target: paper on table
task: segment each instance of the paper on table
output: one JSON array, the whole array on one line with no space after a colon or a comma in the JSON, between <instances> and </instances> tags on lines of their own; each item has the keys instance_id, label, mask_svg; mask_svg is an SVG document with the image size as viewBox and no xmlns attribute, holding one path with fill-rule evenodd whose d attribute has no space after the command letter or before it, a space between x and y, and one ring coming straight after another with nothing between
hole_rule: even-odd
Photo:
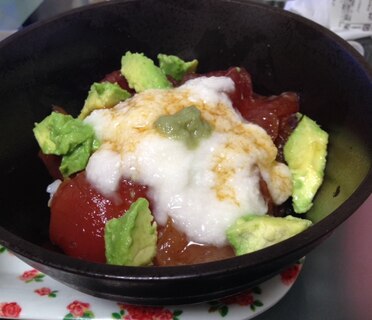
<instances>
[{"instance_id":1,"label":"paper on table","mask_svg":"<svg viewBox=\"0 0 372 320\"><path fill-rule=\"evenodd\" d=\"M285 5L285 9L303 16L312 20L330 29L346 40L353 40L365 37L372 36L372 5L370 0L288 0Z\"/></svg>"}]
</instances>

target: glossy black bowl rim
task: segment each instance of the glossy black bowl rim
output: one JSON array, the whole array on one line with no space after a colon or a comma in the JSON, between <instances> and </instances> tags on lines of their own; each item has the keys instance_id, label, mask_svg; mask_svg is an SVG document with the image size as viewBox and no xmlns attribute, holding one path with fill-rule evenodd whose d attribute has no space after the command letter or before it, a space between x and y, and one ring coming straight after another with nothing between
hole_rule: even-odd
<instances>
[{"instance_id":1,"label":"glossy black bowl rim","mask_svg":"<svg viewBox=\"0 0 372 320\"><path fill-rule=\"evenodd\" d=\"M193 278L205 275L220 275L232 271L250 268L256 268L270 264L274 260L280 259L299 250L305 246L310 247L328 235L338 226L354 213L370 195L372 191L372 169L370 168L366 176L362 182L349 198L334 211L312 227L293 237L275 245L250 254L213 262L183 266L161 267L126 267L95 263L85 261L70 257L66 255L48 250L25 240L0 227L0 243L6 247L21 258L25 258L38 264L58 270L87 277L117 280L123 279L140 281L157 280L172 280ZM308 19L284 10L253 1L241 0L211 0L211 2L226 2L263 8L268 11L272 11L279 15L283 15L300 23L305 24L314 29L337 44L355 60L356 60L372 83L372 69L361 55L344 40L331 31ZM12 35L0 43L0 49L8 43L15 41L35 29L46 27L48 24L97 7L114 6L119 3L137 2L137 0L119 0L94 4L71 10L40 22L35 23Z\"/></svg>"}]
</instances>

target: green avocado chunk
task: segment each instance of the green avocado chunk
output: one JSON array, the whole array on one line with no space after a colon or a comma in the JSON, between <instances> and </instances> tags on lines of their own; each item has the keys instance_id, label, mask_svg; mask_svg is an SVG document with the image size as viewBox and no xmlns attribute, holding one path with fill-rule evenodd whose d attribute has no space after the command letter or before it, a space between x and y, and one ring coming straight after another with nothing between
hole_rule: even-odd
<instances>
[{"instance_id":1,"label":"green avocado chunk","mask_svg":"<svg viewBox=\"0 0 372 320\"><path fill-rule=\"evenodd\" d=\"M128 51L122 58L121 63L121 72L128 82L130 88L134 88L137 93L142 92L148 89L162 89L171 88L172 84L168 80L165 74L159 67L154 64L153 60L147 57L142 53L132 53Z\"/></svg>"},{"instance_id":2,"label":"green avocado chunk","mask_svg":"<svg viewBox=\"0 0 372 320\"><path fill-rule=\"evenodd\" d=\"M281 217L275 217L267 215L262 216L254 215L248 215L238 219L227 231L227 238L235 251L236 255L241 255L253 252L275 244L291 237L301 232L309 227L312 223L311 221L291 216Z\"/></svg>"},{"instance_id":3,"label":"green avocado chunk","mask_svg":"<svg viewBox=\"0 0 372 320\"><path fill-rule=\"evenodd\" d=\"M192 73L195 72L198 65L198 60L195 59L189 62L186 62L180 58L176 56L172 55L158 54L159 65L160 69L162 69L165 74L170 76L179 81L188 73Z\"/></svg>"},{"instance_id":4,"label":"green avocado chunk","mask_svg":"<svg viewBox=\"0 0 372 320\"><path fill-rule=\"evenodd\" d=\"M89 125L78 119L74 119L72 116L63 114L57 112L53 112L39 123L36 123L33 131L41 150L45 154L63 155L60 168L61 174L65 177L82 170L86 167L89 157L99 146L99 141L96 139L94 129Z\"/></svg>"},{"instance_id":5,"label":"green avocado chunk","mask_svg":"<svg viewBox=\"0 0 372 320\"><path fill-rule=\"evenodd\" d=\"M292 196L293 208L296 213L306 213L313 205L312 201L318 189L323 181L327 153L328 135L318 124L307 116L303 116L298 125L290 136L284 147L284 157L292 175L293 189Z\"/></svg>"},{"instance_id":6,"label":"green avocado chunk","mask_svg":"<svg viewBox=\"0 0 372 320\"><path fill-rule=\"evenodd\" d=\"M135 201L126 213L119 218L114 218L108 221L105 226L105 251L107 263L116 265L129 266L143 266L150 265L156 254L157 246L157 230L155 222L153 222L153 217L149 209L149 202L144 198L140 198Z\"/></svg>"},{"instance_id":7,"label":"green avocado chunk","mask_svg":"<svg viewBox=\"0 0 372 320\"><path fill-rule=\"evenodd\" d=\"M179 140L185 143L189 149L193 149L197 147L201 139L208 138L211 134L213 129L211 125L207 121L202 118L200 110L193 106L189 106L172 115L165 115L161 116L155 121L154 125L158 132L172 139Z\"/></svg>"},{"instance_id":8,"label":"green avocado chunk","mask_svg":"<svg viewBox=\"0 0 372 320\"><path fill-rule=\"evenodd\" d=\"M118 84L114 83L106 82L100 83L93 83L91 87L80 114L78 117L79 119L83 119L87 116L94 110L99 109L110 108L114 106L121 101L125 100L131 96L129 92L121 88Z\"/></svg>"}]
</instances>

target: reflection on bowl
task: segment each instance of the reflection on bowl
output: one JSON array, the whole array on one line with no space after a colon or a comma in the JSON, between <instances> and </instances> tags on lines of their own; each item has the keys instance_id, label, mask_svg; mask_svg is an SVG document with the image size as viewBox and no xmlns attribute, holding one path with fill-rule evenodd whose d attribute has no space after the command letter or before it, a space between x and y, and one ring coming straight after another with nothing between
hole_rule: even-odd
<instances>
[{"instance_id":1,"label":"reflection on bowl","mask_svg":"<svg viewBox=\"0 0 372 320\"><path fill-rule=\"evenodd\" d=\"M371 192L371 161L372 95L371 70L349 45L327 30L305 19L275 8L247 1L188 0L182 2L146 0L101 3L76 10L45 22L33 25L10 37L0 44L0 74L2 81L0 92L2 99L0 144L2 148L0 155L2 184L0 193L1 211L0 243L9 248L29 264L62 282L83 292L110 299L140 304L154 304L189 303L209 300L237 292L263 281L303 256L317 245L358 208ZM152 57L161 52L175 54L186 59L197 58L204 71L223 69L235 65L243 66L251 73L256 91L263 94L276 94L286 91L299 92L301 99L301 111L317 121L330 135L329 155L324 184L316 197L314 207L305 215L316 224L304 232L281 243L251 254L211 263L178 267L122 267L90 263L72 258L43 247L48 238L49 215L45 187L51 180L36 155L38 149L32 133L33 124L49 114L52 105L63 105L70 114L77 115L91 83L100 79L108 72L117 69L122 54L128 50L142 52Z\"/></svg>"}]
</instances>

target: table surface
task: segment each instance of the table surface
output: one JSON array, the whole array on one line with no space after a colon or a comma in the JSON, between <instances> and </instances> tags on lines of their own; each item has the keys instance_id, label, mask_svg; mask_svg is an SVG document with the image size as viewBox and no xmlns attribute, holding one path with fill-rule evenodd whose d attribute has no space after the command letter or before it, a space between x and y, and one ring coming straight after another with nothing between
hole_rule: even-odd
<instances>
[{"instance_id":1,"label":"table surface","mask_svg":"<svg viewBox=\"0 0 372 320\"><path fill-rule=\"evenodd\" d=\"M372 257L371 253L372 243L371 229L372 225L372 195L366 202L324 242L307 256L303 270L295 284L286 296L276 305L269 310L255 318L255 320L291 319L312 320L349 320L353 319L360 320L372 320ZM65 1L49 0L44 2L39 8L25 23L29 24L77 6L82 5L90 1L63 0Z\"/></svg>"}]
</instances>

